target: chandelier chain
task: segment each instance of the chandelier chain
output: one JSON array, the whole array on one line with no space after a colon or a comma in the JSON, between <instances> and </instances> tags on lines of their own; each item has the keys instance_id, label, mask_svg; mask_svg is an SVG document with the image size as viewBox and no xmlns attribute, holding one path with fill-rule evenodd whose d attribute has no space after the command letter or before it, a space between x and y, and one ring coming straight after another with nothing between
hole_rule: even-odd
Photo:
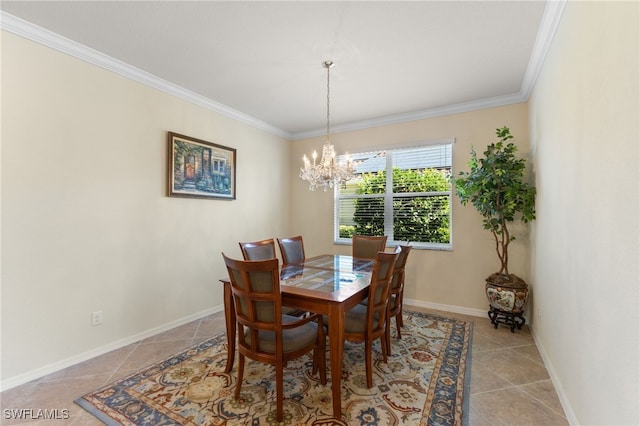
<instances>
[{"instance_id":1,"label":"chandelier chain","mask_svg":"<svg viewBox=\"0 0 640 426\"><path fill-rule=\"evenodd\" d=\"M329 62L325 62L325 65L327 69L327 124L326 135L328 141L330 137L330 69L333 64L334 63Z\"/></svg>"},{"instance_id":2,"label":"chandelier chain","mask_svg":"<svg viewBox=\"0 0 640 426\"><path fill-rule=\"evenodd\" d=\"M322 64L327 70L327 110L326 139L322 150L322 154L319 162L317 162L317 153L314 151L311 162L306 156L303 157L304 167L300 169L300 178L309 182L309 186L310 190L314 190L318 187L323 187L325 191L329 188L338 187L346 188L346 182L354 178L355 174L355 168L353 162L347 154L340 165L337 160L334 148L330 141L330 68L335 64L331 61L326 61Z\"/></svg>"}]
</instances>

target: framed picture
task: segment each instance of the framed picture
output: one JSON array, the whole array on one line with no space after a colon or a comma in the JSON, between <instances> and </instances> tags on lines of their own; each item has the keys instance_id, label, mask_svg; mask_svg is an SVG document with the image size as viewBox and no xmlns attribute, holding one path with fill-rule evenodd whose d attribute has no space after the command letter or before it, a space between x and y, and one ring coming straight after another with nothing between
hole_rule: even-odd
<instances>
[{"instance_id":1,"label":"framed picture","mask_svg":"<svg viewBox=\"0 0 640 426\"><path fill-rule=\"evenodd\" d=\"M184 197L235 200L236 196L236 150L228 147L168 131L168 195L175 197Z\"/></svg>"}]
</instances>

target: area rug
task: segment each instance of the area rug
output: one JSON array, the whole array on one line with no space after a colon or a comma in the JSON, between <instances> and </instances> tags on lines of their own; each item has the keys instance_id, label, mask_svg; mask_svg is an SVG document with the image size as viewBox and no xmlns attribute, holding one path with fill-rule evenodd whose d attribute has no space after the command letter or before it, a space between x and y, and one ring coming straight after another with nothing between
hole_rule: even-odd
<instances>
[{"instance_id":1,"label":"area rug","mask_svg":"<svg viewBox=\"0 0 640 426\"><path fill-rule=\"evenodd\" d=\"M321 385L317 376L311 376L312 360L309 354L289 363L284 372L284 425L467 425L468 389L470 369L472 323L428 314L405 312L401 339L397 339L394 320L392 320L392 353L386 364L382 361L379 340L374 344L373 389L366 388L364 344L345 342L341 397L343 413L342 419L333 419L329 370L327 386ZM247 359L241 397L236 401L233 396L237 374L237 364L230 374L224 373L227 346L225 334L222 333L122 379L79 398L75 402L108 425L275 425L275 373L272 367Z\"/></svg>"}]
</instances>

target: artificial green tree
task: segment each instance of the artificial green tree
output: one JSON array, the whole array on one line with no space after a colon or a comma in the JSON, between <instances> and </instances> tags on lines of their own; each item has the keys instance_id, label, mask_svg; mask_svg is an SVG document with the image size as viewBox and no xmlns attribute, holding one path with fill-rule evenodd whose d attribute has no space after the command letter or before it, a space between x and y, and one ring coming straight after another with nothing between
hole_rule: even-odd
<instances>
[{"instance_id":1,"label":"artificial green tree","mask_svg":"<svg viewBox=\"0 0 640 426\"><path fill-rule=\"evenodd\" d=\"M457 195L464 206L470 202L483 217L483 227L491 232L495 240L495 247L500 263L500 270L487 279L495 282L508 283L523 282L520 278L510 273L508 268L509 256L508 249L510 244L516 237L509 231L509 225L517 219L525 223L535 219L535 187L526 182L524 175L527 160L516 157L517 146L507 141L513 138L507 126L496 130L499 141L488 145L481 158L473 148L471 152L471 158L468 163L470 172L460 172L458 178L453 180Z\"/></svg>"}]
</instances>

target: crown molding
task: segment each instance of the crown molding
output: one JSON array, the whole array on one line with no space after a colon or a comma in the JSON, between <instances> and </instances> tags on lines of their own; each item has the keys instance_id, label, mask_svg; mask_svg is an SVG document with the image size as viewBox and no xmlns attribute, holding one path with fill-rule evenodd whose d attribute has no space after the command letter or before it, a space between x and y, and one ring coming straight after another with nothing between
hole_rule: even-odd
<instances>
[{"instance_id":1,"label":"crown molding","mask_svg":"<svg viewBox=\"0 0 640 426\"><path fill-rule=\"evenodd\" d=\"M506 95L435 108L403 114L372 119L332 126L333 132L338 133L394 124L435 117L501 106L528 101L553 39L568 0L547 0L532 52L521 86L520 92ZM295 133L291 135L292 140L298 140L325 135L323 128L309 131Z\"/></svg>"},{"instance_id":2,"label":"crown molding","mask_svg":"<svg viewBox=\"0 0 640 426\"><path fill-rule=\"evenodd\" d=\"M530 58L529 63L522 82L521 91L522 95L528 100L537 80L537 78L542 67L552 41L554 37L567 2L567 0L555 0L546 2L545 8L534 46Z\"/></svg>"},{"instance_id":3,"label":"crown molding","mask_svg":"<svg viewBox=\"0 0 640 426\"><path fill-rule=\"evenodd\" d=\"M370 119L354 122L335 125L332 125L332 133L336 133L352 131L388 125L399 124L407 122L449 115L502 106L524 102L527 100L520 92L510 94L467 102L450 105L401 114ZM291 140L298 140L325 135L327 129L317 129L315 130L295 133L291 135Z\"/></svg>"},{"instance_id":4,"label":"crown molding","mask_svg":"<svg viewBox=\"0 0 640 426\"><path fill-rule=\"evenodd\" d=\"M125 63L81 44L7 13L0 10L0 29L7 31L32 41L64 53L97 66L121 75L125 77L179 98L207 109L286 139L290 139L291 135L287 132L272 125L226 106Z\"/></svg>"},{"instance_id":5,"label":"crown molding","mask_svg":"<svg viewBox=\"0 0 640 426\"><path fill-rule=\"evenodd\" d=\"M295 133L291 133L181 87L99 52L7 13L0 11L0 29L10 32L126 77L225 116L289 140L298 140L325 135L325 128ZM332 126L333 132L345 132L395 124L501 106L528 101L562 16L567 0L547 1L532 53L521 86L520 92L484 99L401 114L370 119Z\"/></svg>"}]
</instances>

